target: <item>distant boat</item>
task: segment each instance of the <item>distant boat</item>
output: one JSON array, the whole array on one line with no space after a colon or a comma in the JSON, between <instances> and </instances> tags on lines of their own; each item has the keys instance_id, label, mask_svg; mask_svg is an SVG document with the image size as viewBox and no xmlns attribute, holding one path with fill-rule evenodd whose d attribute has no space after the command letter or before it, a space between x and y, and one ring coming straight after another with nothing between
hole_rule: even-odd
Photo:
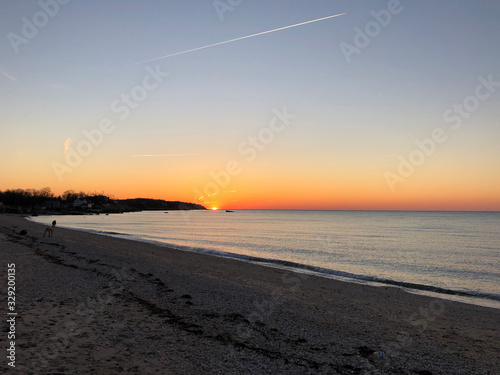
<instances>
[{"instance_id":1,"label":"distant boat","mask_svg":"<svg viewBox=\"0 0 500 375\"><path fill-rule=\"evenodd\" d=\"M168 214L170 212L165 212L163 213Z\"/></svg>"},{"instance_id":2,"label":"distant boat","mask_svg":"<svg viewBox=\"0 0 500 375\"><path fill-rule=\"evenodd\" d=\"M226 210L226 212L235 212L231 210L230 210Z\"/></svg>"}]
</instances>

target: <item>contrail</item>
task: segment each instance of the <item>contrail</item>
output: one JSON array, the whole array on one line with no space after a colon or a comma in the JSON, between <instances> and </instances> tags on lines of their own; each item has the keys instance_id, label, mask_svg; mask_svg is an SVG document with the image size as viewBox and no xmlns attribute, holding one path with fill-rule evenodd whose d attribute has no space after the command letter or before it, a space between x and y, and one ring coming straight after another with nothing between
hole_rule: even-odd
<instances>
[{"instance_id":1,"label":"contrail","mask_svg":"<svg viewBox=\"0 0 500 375\"><path fill-rule=\"evenodd\" d=\"M134 63L129 65L129 66L158 60L180 55L212 47L229 43L258 36L299 26L324 20L344 15L347 13L342 13L325 17L296 24L278 28L245 36L229 40L208 45L179 52L155 58Z\"/></svg>"},{"instance_id":2,"label":"contrail","mask_svg":"<svg viewBox=\"0 0 500 375\"><path fill-rule=\"evenodd\" d=\"M139 155L135 154L136 155L132 155L132 157L170 157L187 156L195 156L199 154L143 154Z\"/></svg>"}]
</instances>

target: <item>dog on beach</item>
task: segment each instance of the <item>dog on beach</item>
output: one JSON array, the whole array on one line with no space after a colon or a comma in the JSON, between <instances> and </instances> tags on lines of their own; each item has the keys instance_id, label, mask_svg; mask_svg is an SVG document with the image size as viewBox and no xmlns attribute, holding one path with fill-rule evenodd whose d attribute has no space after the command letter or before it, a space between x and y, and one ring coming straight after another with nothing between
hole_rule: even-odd
<instances>
[{"instance_id":1,"label":"dog on beach","mask_svg":"<svg viewBox=\"0 0 500 375\"><path fill-rule=\"evenodd\" d=\"M46 233L47 234L48 232L48 236L49 238L53 236L54 231L52 227L46 227L45 231L43 235L44 238Z\"/></svg>"}]
</instances>

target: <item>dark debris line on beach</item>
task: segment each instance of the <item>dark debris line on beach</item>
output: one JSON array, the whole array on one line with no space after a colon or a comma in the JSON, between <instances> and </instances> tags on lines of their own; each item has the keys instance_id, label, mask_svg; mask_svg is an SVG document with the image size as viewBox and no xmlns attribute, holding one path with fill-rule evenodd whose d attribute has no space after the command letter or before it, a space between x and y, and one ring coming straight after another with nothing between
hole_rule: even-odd
<instances>
[{"instance_id":1,"label":"dark debris line on beach","mask_svg":"<svg viewBox=\"0 0 500 375\"><path fill-rule=\"evenodd\" d=\"M264 323L258 324L251 328L255 334L262 334L268 339L272 336L273 341L281 343L277 347L288 347L288 353L264 347L247 340L241 340L234 337L235 326L243 323L252 326L251 322L239 313L225 314L221 315L214 312L207 312L194 319L190 319L188 314L178 314L165 307L160 307L132 291L128 285L122 292L113 296L132 301L145 308L148 312L161 318L165 324L172 325L186 333L202 337L226 346L230 346L232 351L250 351L257 355L266 357L274 361L279 360L285 364L311 370L317 370L323 373L354 374L361 374L364 369L350 365L341 365L329 362L319 362L302 354L308 351L315 353L319 351L317 347L307 348L307 341L303 339L293 340L280 335L275 328L271 332L267 332L263 329ZM47 242L32 236L22 237L14 233L8 233L8 240L32 248L34 254L44 260L56 265L93 273L111 281L119 282L110 271L114 266L101 262L97 259L88 259L73 252L67 251L65 246L54 242ZM151 274L144 274L130 267L129 272L136 275L135 281L142 280L158 289L159 294L163 296L175 293L163 281ZM220 333L211 333L211 329L205 330L203 325L220 327L222 323L229 327ZM184 303L188 306L193 305L191 296L185 294L179 297L172 296L170 303L183 299L191 304ZM294 348L300 346L300 355ZM320 350L325 351L326 347Z\"/></svg>"},{"instance_id":2,"label":"dark debris line on beach","mask_svg":"<svg viewBox=\"0 0 500 375\"><path fill-rule=\"evenodd\" d=\"M361 374L364 369L354 367L350 365L338 365L327 362L318 362L302 356L296 356L286 355L278 351L271 350L255 345L250 342L236 339L228 332L216 335L206 334L200 324L187 321L181 316L174 313L168 309L160 307L129 291L122 296L127 300L132 300L144 307L152 314L156 315L164 319L165 324L175 325L178 328L191 334L197 335L201 335L205 338L217 341L225 345L229 345L239 349L248 350L264 356L274 360L281 360L286 364L291 364L312 369L327 369L334 370L340 374ZM52 263L75 269L93 272L105 277L109 277L109 274L101 271L96 268L83 268L64 261L61 257L55 256L36 247L35 254ZM251 322L238 313L223 315L214 313L210 314L203 314L203 319L221 319L226 322L231 321L238 324L243 322L251 326ZM165 288L164 292L173 292L173 289L168 289L164 283L158 278L153 279L154 275L141 273L132 268L130 272L136 272L140 278L148 280L149 283L154 284L159 288ZM305 339L294 340L284 339L283 342L295 346L299 343L306 343ZM101 263L96 260L91 260L87 263L107 267L113 267L108 264ZM66 252L62 246L59 252L68 254L80 260L87 259L83 257L75 257L74 253ZM184 295L178 298L192 299L190 295ZM47 244L53 246L61 246L57 244ZM273 336L276 336L276 332L273 332ZM358 354L364 356L362 352ZM315 351L318 349L309 349ZM300 348L303 350L308 348Z\"/></svg>"}]
</instances>

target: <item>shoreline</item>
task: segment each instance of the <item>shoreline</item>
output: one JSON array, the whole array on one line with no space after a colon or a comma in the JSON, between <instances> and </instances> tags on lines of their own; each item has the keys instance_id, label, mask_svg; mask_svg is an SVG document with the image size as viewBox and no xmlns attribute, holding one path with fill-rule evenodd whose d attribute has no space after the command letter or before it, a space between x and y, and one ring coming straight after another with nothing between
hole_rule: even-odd
<instances>
[{"instance_id":1,"label":"shoreline","mask_svg":"<svg viewBox=\"0 0 500 375\"><path fill-rule=\"evenodd\" d=\"M0 274L5 281L7 274L6 263L15 263L17 269L19 320L18 358L35 358L15 368L27 374L51 372L86 373L90 372L161 373L191 373L378 374L500 374L498 355L500 351L499 310L413 294L394 287L364 285L294 272L207 254L184 251L142 242L56 227L54 238L42 238L44 226L15 215L0 215L0 239L3 264ZM18 235L20 229L27 229L27 236ZM44 348L57 348L46 355ZM372 354L384 351L382 359Z\"/></svg>"},{"instance_id":2,"label":"shoreline","mask_svg":"<svg viewBox=\"0 0 500 375\"><path fill-rule=\"evenodd\" d=\"M319 267L317 266L271 258L265 258L198 247L193 247L185 245L175 245L159 241L143 239L130 234L125 233L102 231L90 229L74 228L64 226L60 228L79 231L116 238L122 238L128 240L189 252L206 254L219 257L233 259L274 268L282 269L297 273L301 273L335 280L379 287L387 286L397 288L412 294L424 295L442 299L485 307L500 309L500 295L491 295L485 292L477 292L477 294L473 291L459 290L451 288L425 284L419 284L408 281L388 279L365 275L354 274L347 272ZM25 216L25 219L37 223L29 216Z\"/></svg>"}]
</instances>

